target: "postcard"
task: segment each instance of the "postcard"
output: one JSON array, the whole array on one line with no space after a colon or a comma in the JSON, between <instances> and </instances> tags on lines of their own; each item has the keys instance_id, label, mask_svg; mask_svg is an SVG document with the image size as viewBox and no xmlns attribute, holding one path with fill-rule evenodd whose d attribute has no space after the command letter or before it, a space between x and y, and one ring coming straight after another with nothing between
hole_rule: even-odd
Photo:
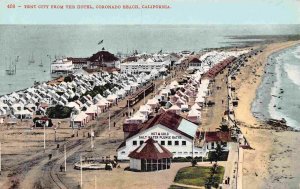
<instances>
[{"instance_id":1,"label":"postcard","mask_svg":"<svg viewBox=\"0 0 300 189\"><path fill-rule=\"evenodd\" d=\"M300 188L300 169L298 160L300 139L300 59L300 0L294 0L21 0L0 0L0 189L188 189L192 188L245 189L293 189Z\"/></svg>"}]
</instances>

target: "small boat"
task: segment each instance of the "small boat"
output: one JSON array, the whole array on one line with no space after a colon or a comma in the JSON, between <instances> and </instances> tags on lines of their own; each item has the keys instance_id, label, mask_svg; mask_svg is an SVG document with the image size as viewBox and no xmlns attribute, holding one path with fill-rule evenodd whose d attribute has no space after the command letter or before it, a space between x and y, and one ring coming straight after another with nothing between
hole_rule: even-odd
<instances>
[{"instance_id":1,"label":"small boat","mask_svg":"<svg viewBox=\"0 0 300 189\"><path fill-rule=\"evenodd\" d=\"M43 64L42 59L39 65L39 67L43 67Z\"/></svg>"},{"instance_id":2,"label":"small boat","mask_svg":"<svg viewBox=\"0 0 300 189\"><path fill-rule=\"evenodd\" d=\"M7 69L5 70L7 75L15 75L16 73L16 62L14 62L10 61L10 63Z\"/></svg>"}]
</instances>

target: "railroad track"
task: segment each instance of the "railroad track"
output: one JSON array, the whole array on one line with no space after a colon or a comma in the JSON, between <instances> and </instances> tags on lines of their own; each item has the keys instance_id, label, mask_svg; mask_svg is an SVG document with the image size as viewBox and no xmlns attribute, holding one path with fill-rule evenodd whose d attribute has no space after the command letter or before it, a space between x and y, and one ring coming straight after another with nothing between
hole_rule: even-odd
<instances>
[{"instance_id":1,"label":"railroad track","mask_svg":"<svg viewBox=\"0 0 300 189\"><path fill-rule=\"evenodd\" d=\"M49 175L51 179L57 188L62 189L66 189L68 188L64 183L60 176L56 173L59 169L61 164L63 164L64 160L63 154L60 158L53 162L49 172ZM80 140L72 141L68 141L65 143L67 151L68 151L68 156L70 156L74 154L76 152L81 150L86 147L85 146L89 144L90 141L87 139L78 139ZM111 121L114 121L120 116L127 110L127 108L123 108L116 114L115 114L111 117ZM103 127L98 128L95 132L100 131L100 132L103 131L108 127L106 125L103 129ZM61 148L57 151L61 152L59 153L63 152L63 148ZM69 143L74 142L71 144Z\"/></svg>"},{"instance_id":2,"label":"railroad track","mask_svg":"<svg viewBox=\"0 0 300 189\"><path fill-rule=\"evenodd\" d=\"M59 166L63 163L64 159L63 155L60 158L53 162L53 163L50 169L51 169L49 173L51 179L57 188L62 189L66 189L68 188L60 177L60 176L55 172L59 170ZM87 139L81 139L77 140L74 142L74 140L70 140L65 143L67 151L68 151L68 156L72 155L76 152L81 150L90 143L90 140L86 138ZM115 110L113 115L110 118L112 122L113 122L119 119L127 111L127 107L123 107L118 110ZM108 128L108 117L107 112L105 112L106 114L103 119L102 117L103 122L101 122L102 126L103 127L96 127L95 133L100 133L104 131ZM60 153L63 152L63 147L58 150ZM140 100L135 104L137 105L139 101L143 100L142 99L138 99ZM167 78L171 81L171 76ZM70 143L73 142L73 144L69 145L66 145ZM152 93L147 94L151 96ZM162 84L160 82L159 86Z\"/></svg>"}]
</instances>

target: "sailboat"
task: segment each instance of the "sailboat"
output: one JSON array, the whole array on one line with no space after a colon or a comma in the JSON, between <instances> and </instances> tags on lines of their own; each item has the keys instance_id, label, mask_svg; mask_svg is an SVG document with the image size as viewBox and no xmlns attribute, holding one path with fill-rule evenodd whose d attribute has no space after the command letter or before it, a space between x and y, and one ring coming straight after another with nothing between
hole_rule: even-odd
<instances>
[{"instance_id":1,"label":"sailboat","mask_svg":"<svg viewBox=\"0 0 300 189\"><path fill-rule=\"evenodd\" d=\"M40 61L39 67L43 67L43 63L41 58L41 63Z\"/></svg>"},{"instance_id":2,"label":"sailboat","mask_svg":"<svg viewBox=\"0 0 300 189\"><path fill-rule=\"evenodd\" d=\"M16 73L16 62L12 62L10 59L10 63L7 69L5 70L7 75L15 75Z\"/></svg>"},{"instance_id":3,"label":"sailboat","mask_svg":"<svg viewBox=\"0 0 300 189\"><path fill-rule=\"evenodd\" d=\"M33 52L28 62L30 64L35 63L34 57L33 56Z\"/></svg>"}]
</instances>

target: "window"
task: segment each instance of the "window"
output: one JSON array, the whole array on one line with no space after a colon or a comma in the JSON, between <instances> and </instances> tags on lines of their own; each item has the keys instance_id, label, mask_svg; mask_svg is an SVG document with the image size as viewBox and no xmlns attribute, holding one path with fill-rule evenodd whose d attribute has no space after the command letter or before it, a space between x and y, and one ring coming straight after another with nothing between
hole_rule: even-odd
<instances>
[{"instance_id":1,"label":"window","mask_svg":"<svg viewBox=\"0 0 300 189\"><path fill-rule=\"evenodd\" d=\"M141 140L140 142L140 146L141 145L145 142Z\"/></svg>"},{"instance_id":2,"label":"window","mask_svg":"<svg viewBox=\"0 0 300 189\"><path fill-rule=\"evenodd\" d=\"M179 145L179 141L175 141L175 144L176 146Z\"/></svg>"},{"instance_id":3,"label":"window","mask_svg":"<svg viewBox=\"0 0 300 189\"><path fill-rule=\"evenodd\" d=\"M215 147L214 143L213 141L211 145L212 149L214 149L214 145Z\"/></svg>"},{"instance_id":4,"label":"window","mask_svg":"<svg viewBox=\"0 0 300 189\"><path fill-rule=\"evenodd\" d=\"M188 152L184 152L184 154L188 154Z\"/></svg>"},{"instance_id":5,"label":"window","mask_svg":"<svg viewBox=\"0 0 300 189\"><path fill-rule=\"evenodd\" d=\"M137 145L137 141L133 141L132 143L134 146Z\"/></svg>"},{"instance_id":6,"label":"window","mask_svg":"<svg viewBox=\"0 0 300 189\"><path fill-rule=\"evenodd\" d=\"M185 146L186 146L186 141L182 141L182 145Z\"/></svg>"},{"instance_id":7,"label":"window","mask_svg":"<svg viewBox=\"0 0 300 189\"><path fill-rule=\"evenodd\" d=\"M168 141L168 145L172 145L172 141Z\"/></svg>"},{"instance_id":8,"label":"window","mask_svg":"<svg viewBox=\"0 0 300 189\"><path fill-rule=\"evenodd\" d=\"M121 154L125 154L125 151L122 151Z\"/></svg>"},{"instance_id":9,"label":"window","mask_svg":"<svg viewBox=\"0 0 300 189\"><path fill-rule=\"evenodd\" d=\"M161 145L165 145L165 141L161 141Z\"/></svg>"},{"instance_id":10,"label":"window","mask_svg":"<svg viewBox=\"0 0 300 189\"><path fill-rule=\"evenodd\" d=\"M198 154L198 152L195 152L195 154Z\"/></svg>"},{"instance_id":11,"label":"window","mask_svg":"<svg viewBox=\"0 0 300 189\"><path fill-rule=\"evenodd\" d=\"M227 147L227 142L221 142L221 144L223 147Z\"/></svg>"}]
</instances>

